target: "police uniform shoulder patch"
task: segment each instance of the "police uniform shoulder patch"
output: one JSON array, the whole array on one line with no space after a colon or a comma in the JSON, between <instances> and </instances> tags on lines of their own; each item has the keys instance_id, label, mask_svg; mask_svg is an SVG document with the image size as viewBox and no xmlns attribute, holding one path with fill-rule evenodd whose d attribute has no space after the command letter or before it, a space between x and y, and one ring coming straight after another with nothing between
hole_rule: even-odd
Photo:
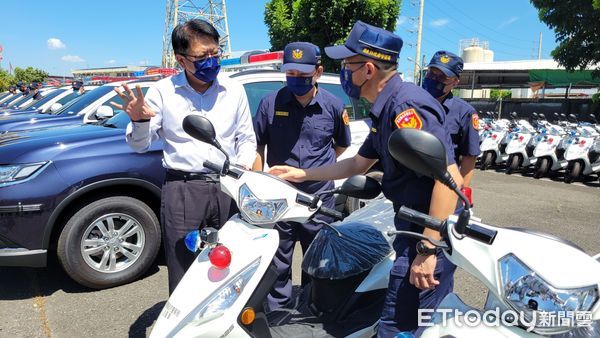
<instances>
[{"instance_id":1,"label":"police uniform shoulder patch","mask_svg":"<svg viewBox=\"0 0 600 338\"><path fill-rule=\"evenodd\" d=\"M479 130L479 118L477 113L473 113L472 116L471 120L473 128L476 130Z\"/></svg>"},{"instance_id":2,"label":"police uniform shoulder patch","mask_svg":"<svg viewBox=\"0 0 600 338\"><path fill-rule=\"evenodd\" d=\"M421 119L414 108L410 108L405 110L398 114L394 120L395 123L398 128L405 128L422 129L423 124Z\"/></svg>"},{"instance_id":3,"label":"police uniform shoulder patch","mask_svg":"<svg viewBox=\"0 0 600 338\"><path fill-rule=\"evenodd\" d=\"M342 114L342 118L343 122L345 125L349 125L349 118L348 114L346 110L344 110Z\"/></svg>"}]
</instances>

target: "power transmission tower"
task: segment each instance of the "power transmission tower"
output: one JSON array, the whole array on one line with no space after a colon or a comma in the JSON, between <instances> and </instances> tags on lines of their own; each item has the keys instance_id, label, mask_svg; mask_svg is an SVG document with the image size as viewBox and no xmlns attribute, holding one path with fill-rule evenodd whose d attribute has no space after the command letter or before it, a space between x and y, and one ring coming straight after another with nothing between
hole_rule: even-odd
<instances>
[{"instance_id":1,"label":"power transmission tower","mask_svg":"<svg viewBox=\"0 0 600 338\"><path fill-rule=\"evenodd\" d=\"M173 68L177 65L173 53L171 41L171 34L176 25L197 18L210 22L218 32L220 36L220 45L223 49L224 57L231 55L231 48L228 25L225 0L166 0L166 13L163 37L162 67Z\"/></svg>"}]
</instances>

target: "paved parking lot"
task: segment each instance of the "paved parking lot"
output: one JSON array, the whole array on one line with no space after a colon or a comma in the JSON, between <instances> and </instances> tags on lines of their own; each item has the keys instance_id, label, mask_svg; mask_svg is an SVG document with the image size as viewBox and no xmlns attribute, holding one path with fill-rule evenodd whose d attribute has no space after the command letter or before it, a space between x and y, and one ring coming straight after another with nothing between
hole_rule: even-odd
<instances>
[{"instance_id":1,"label":"paved parking lot","mask_svg":"<svg viewBox=\"0 0 600 338\"><path fill-rule=\"evenodd\" d=\"M167 285L166 268L160 259L143 279L131 284L107 290L97 291L81 287L65 276L54 260L47 269L18 268L0 268L0 337L143 337L148 334L167 297ZM509 176L497 171L479 172L475 176L474 190L475 214L486 222L502 226L521 226L551 233L572 241L591 254L600 253L600 242L598 238L600 231L600 188L597 180L574 185L568 185L558 181L546 180L534 180L520 174ZM456 290L467 302L475 305L482 304L485 294L483 287L474 279L459 270L456 279Z\"/></svg>"}]
</instances>

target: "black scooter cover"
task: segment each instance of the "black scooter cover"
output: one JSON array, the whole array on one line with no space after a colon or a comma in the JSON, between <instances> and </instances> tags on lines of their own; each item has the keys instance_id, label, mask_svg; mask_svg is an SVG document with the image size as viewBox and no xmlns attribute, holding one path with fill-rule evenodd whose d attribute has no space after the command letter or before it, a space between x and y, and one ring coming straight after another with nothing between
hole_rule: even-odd
<instances>
[{"instance_id":1,"label":"black scooter cover","mask_svg":"<svg viewBox=\"0 0 600 338\"><path fill-rule=\"evenodd\" d=\"M338 232L325 225L318 233L304 256L302 267L303 271L313 277L323 279L342 279L359 274L370 269L389 255L392 249L381 231L370 225L360 222L348 222L334 227Z\"/></svg>"}]
</instances>

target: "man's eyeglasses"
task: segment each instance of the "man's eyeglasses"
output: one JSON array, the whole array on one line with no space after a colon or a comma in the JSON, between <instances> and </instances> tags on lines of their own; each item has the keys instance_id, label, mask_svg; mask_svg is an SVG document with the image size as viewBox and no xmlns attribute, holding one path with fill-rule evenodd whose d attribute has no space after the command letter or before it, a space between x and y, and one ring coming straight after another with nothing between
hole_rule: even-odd
<instances>
[{"instance_id":1,"label":"man's eyeglasses","mask_svg":"<svg viewBox=\"0 0 600 338\"><path fill-rule=\"evenodd\" d=\"M214 57L221 58L223 54L223 49L218 49L220 50L214 52L202 55L197 55L199 56L182 53L179 53L189 59L189 61L193 62L204 61L209 58Z\"/></svg>"},{"instance_id":2,"label":"man's eyeglasses","mask_svg":"<svg viewBox=\"0 0 600 338\"><path fill-rule=\"evenodd\" d=\"M376 64L372 62L368 61L362 61L348 62L344 60L344 61L341 62L341 67L342 69L346 69L347 68L346 66L350 64L363 64L363 65L367 63L372 63L378 70L379 68L380 67ZM362 66L358 68L362 68Z\"/></svg>"}]
</instances>

